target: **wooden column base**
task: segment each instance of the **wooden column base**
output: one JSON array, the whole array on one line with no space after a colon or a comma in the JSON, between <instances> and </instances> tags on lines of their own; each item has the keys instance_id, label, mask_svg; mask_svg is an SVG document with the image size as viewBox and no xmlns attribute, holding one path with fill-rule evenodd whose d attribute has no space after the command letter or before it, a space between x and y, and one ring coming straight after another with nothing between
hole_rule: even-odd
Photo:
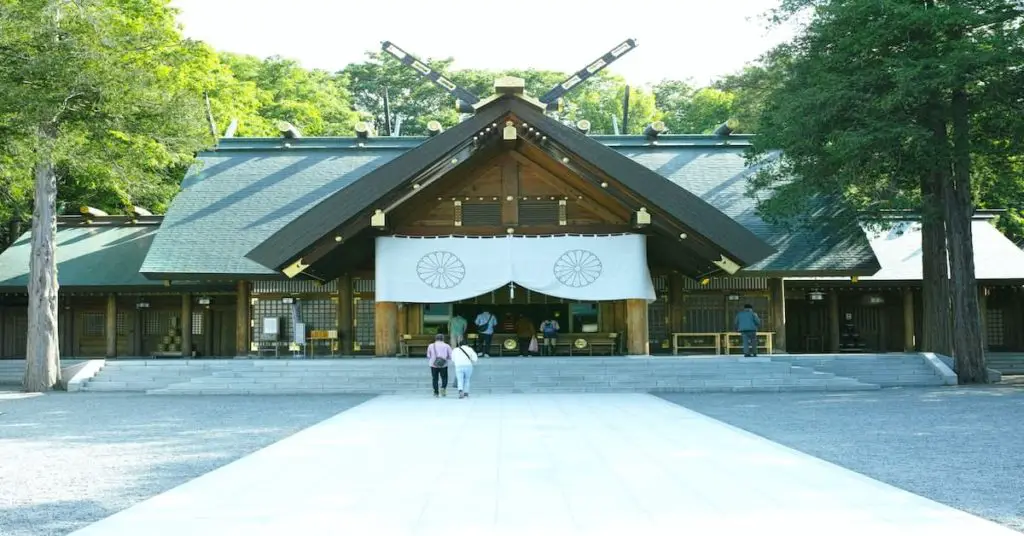
<instances>
[{"instance_id":1,"label":"wooden column base","mask_svg":"<svg viewBox=\"0 0 1024 536\"><path fill-rule=\"evenodd\" d=\"M398 355L398 304L394 302L375 302L375 355L379 357L386 357Z\"/></svg>"},{"instance_id":2,"label":"wooden column base","mask_svg":"<svg viewBox=\"0 0 1024 536\"><path fill-rule=\"evenodd\" d=\"M626 353L629 355L649 355L648 309L647 301L642 299L628 299L626 302L626 320L627 338Z\"/></svg>"},{"instance_id":3,"label":"wooden column base","mask_svg":"<svg viewBox=\"0 0 1024 536\"><path fill-rule=\"evenodd\" d=\"M911 352L915 351L915 328L914 305L914 294L912 288L903 288L903 296L904 348L904 352Z\"/></svg>"}]
</instances>

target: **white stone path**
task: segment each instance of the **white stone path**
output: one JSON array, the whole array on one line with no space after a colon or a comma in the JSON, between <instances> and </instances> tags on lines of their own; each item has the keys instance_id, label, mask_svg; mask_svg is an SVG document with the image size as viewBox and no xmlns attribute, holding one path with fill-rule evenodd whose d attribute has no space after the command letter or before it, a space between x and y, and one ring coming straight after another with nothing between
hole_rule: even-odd
<instances>
[{"instance_id":1,"label":"white stone path","mask_svg":"<svg viewBox=\"0 0 1024 536\"><path fill-rule=\"evenodd\" d=\"M910 536L1021 536L1017 532L854 473L648 395L494 395L465 400L400 397L379 397L239 460L74 533L78 536L163 536L329 534L376 535L715 535L742 536L748 534Z\"/></svg>"}]
</instances>

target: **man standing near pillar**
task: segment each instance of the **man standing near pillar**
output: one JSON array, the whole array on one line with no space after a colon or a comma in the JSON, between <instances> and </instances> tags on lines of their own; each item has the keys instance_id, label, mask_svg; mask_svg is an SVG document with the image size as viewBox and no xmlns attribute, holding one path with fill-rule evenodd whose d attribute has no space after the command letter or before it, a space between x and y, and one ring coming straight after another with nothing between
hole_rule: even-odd
<instances>
[{"instance_id":1,"label":"man standing near pillar","mask_svg":"<svg viewBox=\"0 0 1024 536\"><path fill-rule=\"evenodd\" d=\"M761 324L761 320L750 304L745 304L743 310L736 314L735 325L737 331L741 334L744 354L745 357L756 357L758 350L757 331Z\"/></svg>"}]
</instances>

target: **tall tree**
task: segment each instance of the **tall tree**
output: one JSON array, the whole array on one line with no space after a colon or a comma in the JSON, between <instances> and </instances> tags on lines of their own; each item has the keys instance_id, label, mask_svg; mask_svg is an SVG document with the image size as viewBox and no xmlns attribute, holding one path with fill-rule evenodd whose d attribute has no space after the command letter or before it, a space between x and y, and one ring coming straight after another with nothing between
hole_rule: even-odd
<instances>
[{"instance_id":1,"label":"tall tree","mask_svg":"<svg viewBox=\"0 0 1024 536\"><path fill-rule=\"evenodd\" d=\"M1022 95L1018 82L1021 65L1022 15L1009 0L787 0L782 3L786 16L811 8L811 22L791 46L792 56L784 81L766 99L756 146L763 169L749 186L752 192L772 191L773 196L758 203L766 216L789 221L811 213L813 224L845 222L889 225L892 209L916 208L923 216L925 291L925 349L955 355L957 375L963 383L986 381L971 237L973 157L977 150L971 124L988 110L1016 106ZM823 199L834 205L829 211L814 210ZM952 283L945 270L948 258Z\"/></svg>"},{"instance_id":2,"label":"tall tree","mask_svg":"<svg viewBox=\"0 0 1024 536\"><path fill-rule=\"evenodd\" d=\"M734 118L734 103L736 99L735 93L714 87L694 89L684 82L669 80L665 80L653 87L657 108L663 112L663 120L671 132L689 134L710 134L720 125Z\"/></svg>"},{"instance_id":3,"label":"tall tree","mask_svg":"<svg viewBox=\"0 0 1024 536\"><path fill-rule=\"evenodd\" d=\"M367 61L349 65L339 72L352 96L354 106L374 123L378 133L384 133L387 122L385 115L384 98L386 88L391 113L390 122L393 126L401 120L401 135L427 135L426 124L433 119L445 125L452 125L458 122L458 115L451 96L424 78L416 71L383 52L367 52ZM452 59L434 60L423 58L435 70L444 71L451 65Z\"/></svg>"},{"instance_id":4,"label":"tall tree","mask_svg":"<svg viewBox=\"0 0 1024 536\"><path fill-rule=\"evenodd\" d=\"M127 204L136 193L168 182L167 168L185 165L201 145L207 142L195 71L188 69L195 57L195 44L182 41L166 0L0 0L0 115L22 149L21 157L30 167L34 181L29 296L27 361L24 390L36 392L54 388L61 379L57 333L58 287L55 252L56 198L61 177L86 177L105 184Z\"/></svg>"}]
</instances>

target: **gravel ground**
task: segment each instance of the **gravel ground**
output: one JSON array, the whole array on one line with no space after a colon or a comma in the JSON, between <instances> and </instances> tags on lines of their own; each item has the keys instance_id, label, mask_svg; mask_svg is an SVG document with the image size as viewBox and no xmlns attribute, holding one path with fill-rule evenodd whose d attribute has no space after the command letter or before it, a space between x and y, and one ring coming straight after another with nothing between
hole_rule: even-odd
<instances>
[{"instance_id":1,"label":"gravel ground","mask_svg":"<svg viewBox=\"0 0 1024 536\"><path fill-rule=\"evenodd\" d=\"M894 389L846 394L803 393L755 394L664 395L665 399L782 444L890 484L1024 532L1024 389L1019 386L968 388Z\"/></svg>"},{"instance_id":2,"label":"gravel ground","mask_svg":"<svg viewBox=\"0 0 1024 536\"><path fill-rule=\"evenodd\" d=\"M56 394L36 396L0 392L0 536L64 535L221 466L365 401L367 397L350 396L198 397L162 397L122 394Z\"/></svg>"}]
</instances>

